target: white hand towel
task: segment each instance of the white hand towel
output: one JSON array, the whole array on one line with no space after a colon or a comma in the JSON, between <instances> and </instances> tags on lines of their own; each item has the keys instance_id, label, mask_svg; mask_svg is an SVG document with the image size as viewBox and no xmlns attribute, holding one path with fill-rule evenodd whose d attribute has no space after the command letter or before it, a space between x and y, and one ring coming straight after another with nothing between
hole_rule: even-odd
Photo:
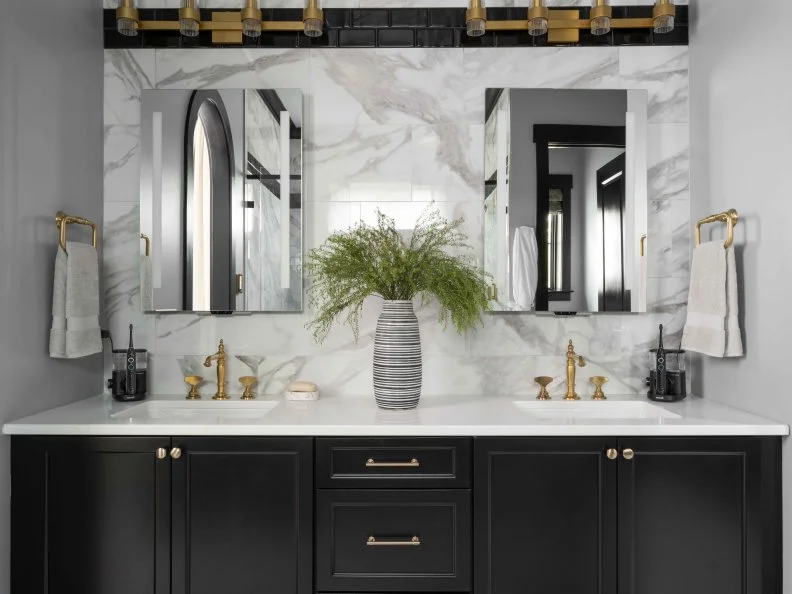
<instances>
[{"instance_id":1,"label":"white hand towel","mask_svg":"<svg viewBox=\"0 0 792 594\"><path fill-rule=\"evenodd\" d=\"M56 257L53 289L52 328L50 334L50 356L54 358L78 358L101 352L102 348L101 335L99 324L99 278L98 257L96 249L88 244L67 242L68 254L59 247Z\"/></svg>"},{"instance_id":2,"label":"white hand towel","mask_svg":"<svg viewBox=\"0 0 792 594\"><path fill-rule=\"evenodd\" d=\"M153 284L153 276L152 261L151 256L141 255L141 266L140 271L141 275L140 284L141 301L142 311L147 312L154 311Z\"/></svg>"},{"instance_id":3,"label":"white hand towel","mask_svg":"<svg viewBox=\"0 0 792 594\"><path fill-rule=\"evenodd\" d=\"M534 307L534 301L538 280L538 247L534 228L523 226L516 228L513 245L512 256L512 289L514 300L521 311L531 311Z\"/></svg>"},{"instance_id":4,"label":"white hand towel","mask_svg":"<svg viewBox=\"0 0 792 594\"><path fill-rule=\"evenodd\" d=\"M715 357L737 357L743 354L741 334L738 322L738 293L734 247L725 250L721 241L703 243L696 247L693 253L687 320L683 333L682 348Z\"/></svg>"}]
</instances>

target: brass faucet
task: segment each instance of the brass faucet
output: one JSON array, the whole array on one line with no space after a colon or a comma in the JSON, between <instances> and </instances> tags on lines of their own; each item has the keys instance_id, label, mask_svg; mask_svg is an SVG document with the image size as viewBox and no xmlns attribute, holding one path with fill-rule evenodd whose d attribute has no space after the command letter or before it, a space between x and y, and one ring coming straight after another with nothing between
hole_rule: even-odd
<instances>
[{"instance_id":1,"label":"brass faucet","mask_svg":"<svg viewBox=\"0 0 792 594\"><path fill-rule=\"evenodd\" d=\"M215 400L225 400L230 399L225 390L226 378L226 362L227 358L223 341L221 338L219 345L218 353L209 356L205 359L204 364L205 367L211 367L213 361L216 361L217 365L217 380L218 388L217 392L213 398Z\"/></svg>"},{"instance_id":2,"label":"brass faucet","mask_svg":"<svg viewBox=\"0 0 792 594\"><path fill-rule=\"evenodd\" d=\"M577 355L574 350L573 341L570 339L568 344L566 369L567 379L567 392L564 399L570 401L578 400L580 399L575 390L576 364L583 368L586 364L585 359L581 356Z\"/></svg>"}]
</instances>

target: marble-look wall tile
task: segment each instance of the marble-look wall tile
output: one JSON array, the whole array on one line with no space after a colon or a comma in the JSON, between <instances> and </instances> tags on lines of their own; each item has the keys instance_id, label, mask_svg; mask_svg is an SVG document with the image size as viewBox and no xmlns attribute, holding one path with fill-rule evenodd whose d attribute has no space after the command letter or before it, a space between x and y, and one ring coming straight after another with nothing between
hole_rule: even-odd
<instances>
[{"instance_id":1,"label":"marble-look wall tile","mask_svg":"<svg viewBox=\"0 0 792 594\"><path fill-rule=\"evenodd\" d=\"M311 74L310 85L313 96L313 116L318 124L328 123L341 124L450 124L459 120L465 109L462 94L464 83L462 77L463 53L457 49L372 49L364 51L353 49L311 49Z\"/></svg>"},{"instance_id":2,"label":"marble-look wall tile","mask_svg":"<svg viewBox=\"0 0 792 594\"><path fill-rule=\"evenodd\" d=\"M468 121L479 124L484 122L485 92L487 88L567 88L610 89L619 88L619 47L587 48L583 51L579 48L566 47L562 48L536 48L528 50L524 48L464 48L464 95L465 115Z\"/></svg>"},{"instance_id":3,"label":"marble-look wall tile","mask_svg":"<svg viewBox=\"0 0 792 594\"><path fill-rule=\"evenodd\" d=\"M155 49L118 49L114 50L105 50L104 87L104 125L139 125L141 114L140 94L142 89L153 88L155 77Z\"/></svg>"},{"instance_id":4,"label":"marble-look wall tile","mask_svg":"<svg viewBox=\"0 0 792 594\"><path fill-rule=\"evenodd\" d=\"M139 185L136 178L137 142L136 90L153 84L170 88L301 88L305 95L305 234L305 250L317 247L334 231L374 220L377 208L396 219L398 226L408 228L433 199L445 217L465 217L474 258L482 259L483 235L482 185L484 150L484 91L488 87L647 88L654 106L648 153L650 196L648 315L556 317L515 314L485 316L483 326L464 338L438 324L436 305L417 306L425 358L424 396L446 393L536 395L535 375L553 375L553 394L564 392L564 353L569 337L591 364L579 373L579 392L589 394L588 377L600 373L610 377L610 393L643 392L647 349L655 344L658 324L665 324L671 345L679 339L684 321L690 244L687 123L681 116L687 105L686 54L677 48L548 48L544 49L386 50L156 50L152 67L151 52L128 52L106 58L108 131L106 154L107 231L118 234L118 242L109 245L105 268L108 291L106 304L119 328L137 315L131 308L139 288L131 268L140 248L129 231ZM306 325L312 314L257 314L229 317L166 314L139 316L152 325L152 380L155 392L183 392L183 369L215 351L220 338L225 339L230 354L265 358L258 371L263 392L278 394L293 378L319 381L325 394L370 396L373 334L380 305L375 297L366 302L357 343L348 327L335 328L322 345L315 344ZM246 364L234 358L229 371L229 389L239 394L236 377L251 373ZM213 383L214 369L200 371ZM215 389L207 382L204 395Z\"/></svg>"},{"instance_id":5,"label":"marble-look wall tile","mask_svg":"<svg viewBox=\"0 0 792 594\"><path fill-rule=\"evenodd\" d=\"M649 93L648 116L651 123L688 123L688 74L689 68L688 47L665 46L619 48L619 72L624 89L646 89Z\"/></svg>"},{"instance_id":6,"label":"marble-look wall tile","mask_svg":"<svg viewBox=\"0 0 792 594\"><path fill-rule=\"evenodd\" d=\"M227 89L260 88L264 89L281 88L301 88L308 78L310 51L298 49L249 49L236 48L219 50L173 49L156 50L156 88L202 89L206 88ZM211 60L206 59L211 54Z\"/></svg>"}]
</instances>

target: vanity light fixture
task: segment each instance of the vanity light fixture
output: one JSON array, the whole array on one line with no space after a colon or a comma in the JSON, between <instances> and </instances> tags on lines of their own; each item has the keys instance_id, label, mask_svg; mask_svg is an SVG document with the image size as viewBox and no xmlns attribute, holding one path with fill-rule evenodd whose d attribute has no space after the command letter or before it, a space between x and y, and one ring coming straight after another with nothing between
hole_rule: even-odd
<instances>
[{"instance_id":1,"label":"vanity light fixture","mask_svg":"<svg viewBox=\"0 0 792 594\"><path fill-rule=\"evenodd\" d=\"M605 35L611 31L611 24L612 10L607 0L593 0L593 4L590 15L590 26L592 35Z\"/></svg>"},{"instance_id":2,"label":"vanity light fixture","mask_svg":"<svg viewBox=\"0 0 792 594\"><path fill-rule=\"evenodd\" d=\"M322 35L324 18L323 12L319 6L319 0L307 0L303 14L303 19L296 21L264 21L258 0L244 0L245 7L239 11L213 10L211 20L202 21L199 0L181 0L178 20L163 21L157 20L140 20L135 0L118 0L116 15L118 33L128 36L135 36L141 31L179 31L183 36L194 37L201 32L210 31L212 35L212 43L224 45L242 45L244 36L257 39L263 30L301 32L310 37L318 37Z\"/></svg>"},{"instance_id":3,"label":"vanity light fixture","mask_svg":"<svg viewBox=\"0 0 792 594\"><path fill-rule=\"evenodd\" d=\"M128 36L135 36L138 34L139 22L139 14L134 0L119 0L116 11L117 25L117 30L121 35Z\"/></svg>"},{"instance_id":4,"label":"vanity light fixture","mask_svg":"<svg viewBox=\"0 0 792 594\"><path fill-rule=\"evenodd\" d=\"M262 14L258 4L258 0L246 0L246 7L241 11L242 29L243 35L253 38L260 37L262 28Z\"/></svg>"},{"instance_id":5,"label":"vanity light fixture","mask_svg":"<svg viewBox=\"0 0 792 594\"><path fill-rule=\"evenodd\" d=\"M303 32L309 37L318 37L322 35L323 16L323 12L319 7L318 0L306 0L306 5L303 12Z\"/></svg>"},{"instance_id":6,"label":"vanity light fixture","mask_svg":"<svg viewBox=\"0 0 792 594\"><path fill-rule=\"evenodd\" d=\"M664 34L673 31L675 22L675 7L672 0L656 0L653 12L653 29L655 34Z\"/></svg>"},{"instance_id":7,"label":"vanity light fixture","mask_svg":"<svg viewBox=\"0 0 792 594\"><path fill-rule=\"evenodd\" d=\"M570 45L580 43L580 30L590 30L593 35L604 35L615 29L652 29L655 34L665 34L674 30L675 8L673 0L655 0L652 18L613 18L612 9L608 0L592 0L592 6L588 19L581 18L581 9L547 9L544 0L532 0L525 20L487 20L483 0L471 0L466 13L467 35L475 37L482 35L487 31L524 31L535 38L547 34L548 45L559 44Z\"/></svg>"},{"instance_id":8,"label":"vanity light fixture","mask_svg":"<svg viewBox=\"0 0 792 594\"><path fill-rule=\"evenodd\" d=\"M486 9L484 5L484 0L470 0L469 6L466 12L466 17L467 35L471 37L478 37L483 35L486 30Z\"/></svg>"},{"instance_id":9,"label":"vanity light fixture","mask_svg":"<svg viewBox=\"0 0 792 594\"><path fill-rule=\"evenodd\" d=\"M544 35L548 32L549 10L544 4L544 0L533 0L528 12L528 31L529 35L536 37Z\"/></svg>"},{"instance_id":10,"label":"vanity light fixture","mask_svg":"<svg viewBox=\"0 0 792 594\"><path fill-rule=\"evenodd\" d=\"M201 17L199 5L199 0L182 0L181 8L179 10L179 30L182 35L188 37L194 37L198 35L200 27Z\"/></svg>"}]
</instances>

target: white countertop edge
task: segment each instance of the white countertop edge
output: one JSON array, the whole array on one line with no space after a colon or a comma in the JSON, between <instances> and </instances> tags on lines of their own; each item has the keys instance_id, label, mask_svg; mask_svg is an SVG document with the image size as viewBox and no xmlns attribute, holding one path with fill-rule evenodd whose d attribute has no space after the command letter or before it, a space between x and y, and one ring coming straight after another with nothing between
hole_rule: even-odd
<instances>
[{"instance_id":1,"label":"white countertop edge","mask_svg":"<svg viewBox=\"0 0 792 594\"><path fill-rule=\"evenodd\" d=\"M147 402L183 402L183 395L154 396L142 402L117 403L105 395L89 398L4 424L2 430L7 435L68 436L260 436L373 437L402 436L425 437L439 436L522 437L630 437L785 436L790 434L789 426L711 400L693 396L679 403L649 403L675 413L676 417L656 420L593 420L579 419L573 422L531 419L515 408L516 400L524 401L529 399L500 396L442 396L424 398L417 410L404 413L377 410L372 398L327 397L315 402L289 402L276 397L264 397L254 402L278 404L265 417L250 421L241 419L213 421L203 419L172 421L163 419L128 422L115 416ZM613 400L647 403L647 399L634 396L614 396ZM239 406L239 400L230 402L229 406Z\"/></svg>"},{"instance_id":2,"label":"white countertop edge","mask_svg":"<svg viewBox=\"0 0 792 594\"><path fill-rule=\"evenodd\" d=\"M584 437L603 436L607 437L682 436L690 437L707 436L735 436L752 437L789 435L789 427L784 425L670 425L650 426L628 425L568 426L558 425L536 426L481 425L469 426L437 425L406 426L360 425L353 426L291 425L248 426L238 425L142 425L134 426L102 425L26 425L5 425L3 433L7 435L68 436L217 436L264 437L269 436L358 437L401 436L424 437L495 437Z\"/></svg>"}]
</instances>

